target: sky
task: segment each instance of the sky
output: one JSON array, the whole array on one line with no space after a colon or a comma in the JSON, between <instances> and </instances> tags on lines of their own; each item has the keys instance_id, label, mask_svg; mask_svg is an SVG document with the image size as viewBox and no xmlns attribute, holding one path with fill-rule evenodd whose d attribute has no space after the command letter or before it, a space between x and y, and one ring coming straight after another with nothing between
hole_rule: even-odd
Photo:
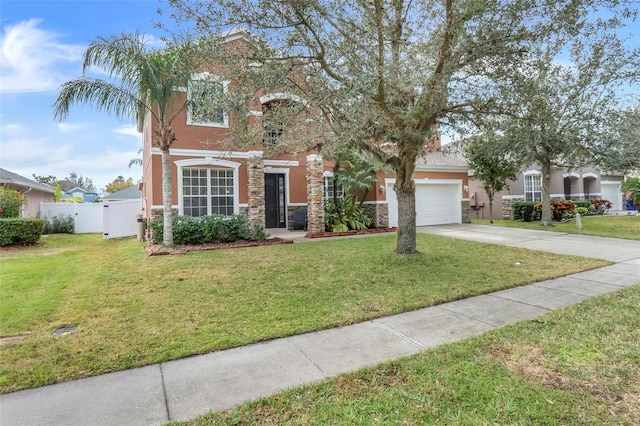
<instances>
[{"instance_id":1,"label":"sky","mask_svg":"<svg viewBox=\"0 0 640 426\"><path fill-rule=\"evenodd\" d=\"M99 112L87 105L76 105L71 108L68 118L61 122L53 119L53 106L60 85L81 75L82 56L88 44L98 36L106 36L132 32L137 29L157 40L163 33L153 27L154 22L167 20L157 14L158 8L166 8L166 3L155 0L60 0L42 1L20 0L0 0L0 167L28 178L53 175L62 180L72 172L92 180L98 192L120 175L126 179L130 177L136 182L141 178L142 170L140 166L129 167L130 160L139 157L142 139L132 120L121 121L105 112Z\"/></svg>"}]
</instances>

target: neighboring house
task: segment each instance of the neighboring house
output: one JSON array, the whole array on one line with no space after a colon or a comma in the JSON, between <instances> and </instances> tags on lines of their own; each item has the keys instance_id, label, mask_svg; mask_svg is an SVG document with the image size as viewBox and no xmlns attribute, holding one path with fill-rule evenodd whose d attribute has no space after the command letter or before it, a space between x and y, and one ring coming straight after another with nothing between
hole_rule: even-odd
<instances>
[{"instance_id":1,"label":"neighboring house","mask_svg":"<svg viewBox=\"0 0 640 426\"><path fill-rule=\"evenodd\" d=\"M612 203L611 211L624 210L624 204L623 195L620 188L625 176L617 174L607 174L595 168L586 167L578 169L554 168L551 175L550 194L552 200L564 199L573 201L587 199L606 199ZM533 165L523 169L516 177L515 181L509 182L509 188L497 194L494 199L493 212L493 218L510 218L511 210L511 203L517 201L541 201L542 194L541 189L542 176L540 167ZM489 207L488 199L480 181L471 176L469 185L470 189L470 196L471 218L489 218Z\"/></svg>"},{"instance_id":2,"label":"neighboring house","mask_svg":"<svg viewBox=\"0 0 640 426\"><path fill-rule=\"evenodd\" d=\"M6 187L20 191L26 197L27 203L23 208L21 213L21 217L40 217L40 202L54 202L55 190L49 186L24 177L4 169L0 168L0 185L6 185Z\"/></svg>"},{"instance_id":3,"label":"neighboring house","mask_svg":"<svg viewBox=\"0 0 640 426\"><path fill-rule=\"evenodd\" d=\"M102 198L106 201L117 201L137 199L142 199L142 191L138 187L138 185L133 185L129 187L111 194L107 194Z\"/></svg>"},{"instance_id":4,"label":"neighboring house","mask_svg":"<svg viewBox=\"0 0 640 426\"><path fill-rule=\"evenodd\" d=\"M77 198L82 198L83 202L92 202L98 197L97 193L86 188L80 186L76 183L72 181L68 180L61 180L57 182L63 194L62 197L64 199Z\"/></svg>"},{"instance_id":5,"label":"neighboring house","mask_svg":"<svg viewBox=\"0 0 640 426\"><path fill-rule=\"evenodd\" d=\"M259 101L248 118L230 116L230 112L220 109L203 116L186 111L173 122L172 127L176 134L176 140L171 149L173 208L175 213L188 216L245 214L251 222L270 228L290 228L295 210L306 209L309 232L324 232L324 200L332 197L332 172L334 164L321 156L316 150L297 155L266 156L263 144L246 150L230 151L222 143L229 135L229 126L244 118L251 123L260 126L259 117L272 103L284 101L299 101L295 96L276 92L255 95ZM466 162L449 158L437 151L418 159L415 172L417 225L456 223L468 220L468 170ZM147 116L139 128L143 135L143 175L142 194L147 218L163 216L161 150L153 145L152 138L157 124ZM393 189L394 177L392 173L378 173L378 182L368 195L365 206L376 227L397 226L397 200ZM278 129L264 129L264 144L289 130L284 125ZM242 42L243 31L228 33L225 43ZM174 94L178 102L184 101L184 96L190 96L191 89ZM234 83L220 78L221 90ZM441 144L437 141L435 149Z\"/></svg>"}]
</instances>

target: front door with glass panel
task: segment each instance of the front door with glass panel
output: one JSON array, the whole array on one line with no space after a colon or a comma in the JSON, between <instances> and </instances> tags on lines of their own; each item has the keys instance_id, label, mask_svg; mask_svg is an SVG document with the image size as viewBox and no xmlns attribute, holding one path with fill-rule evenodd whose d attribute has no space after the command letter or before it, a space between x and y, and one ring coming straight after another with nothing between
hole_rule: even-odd
<instances>
[{"instance_id":1,"label":"front door with glass panel","mask_svg":"<svg viewBox=\"0 0 640 426\"><path fill-rule=\"evenodd\" d=\"M265 174L265 228L286 228L286 210L285 187L285 174Z\"/></svg>"}]
</instances>

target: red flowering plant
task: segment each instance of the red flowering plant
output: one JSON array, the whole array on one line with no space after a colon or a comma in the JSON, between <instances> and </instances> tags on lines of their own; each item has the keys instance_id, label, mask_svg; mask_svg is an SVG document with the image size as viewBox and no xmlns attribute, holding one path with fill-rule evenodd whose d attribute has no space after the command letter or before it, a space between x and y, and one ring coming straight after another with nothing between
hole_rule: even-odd
<instances>
[{"instance_id":1,"label":"red flowering plant","mask_svg":"<svg viewBox=\"0 0 640 426\"><path fill-rule=\"evenodd\" d=\"M10 188L7 188L5 184L0 187L0 218L16 218L20 217L20 212L23 205L27 204L26 197L18 191Z\"/></svg>"},{"instance_id":2,"label":"red flowering plant","mask_svg":"<svg viewBox=\"0 0 640 426\"><path fill-rule=\"evenodd\" d=\"M551 211L553 220L559 222L563 220L566 220L574 216L575 216L575 212L576 206L574 202L570 200L551 200ZM542 209L542 203L538 203L534 207L534 209L539 215Z\"/></svg>"},{"instance_id":3,"label":"red flowering plant","mask_svg":"<svg viewBox=\"0 0 640 426\"><path fill-rule=\"evenodd\" d=\"M612 204L609 200L603 199L598 199L596 200L591 200L591 202L595 209L597 214L603 214L609 210L612 206Z\"/></svg>"}]
</instances>

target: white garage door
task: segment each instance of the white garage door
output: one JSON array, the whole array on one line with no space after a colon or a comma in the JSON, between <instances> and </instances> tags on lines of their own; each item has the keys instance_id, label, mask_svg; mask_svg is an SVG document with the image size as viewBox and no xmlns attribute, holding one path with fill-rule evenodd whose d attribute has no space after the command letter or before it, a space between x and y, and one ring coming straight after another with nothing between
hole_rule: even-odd
<instances>
[{"instance_id":1,"label":"white garage door","mask_svg":"<svg viewBox=\"0 0 640 426\"><path fill-rule=\"evenodd\" d=\"M461 204L461 192L462 180L419 179L415 181L416 191L416 226L461 223L462 219ZM394 179L386 179L386 196L388 204L389 214L389 226L398 226L398 204L396 195L393 189Z\"/></svg>"},{"instance_id":2,"label":"white garage door","mask_svg":"<svg viewBox=\"0 0 640 426\"><path fill-rule=\"evenodd\" d=\"M611 210L622 210L622 200L621 183L614 181L601 181L601 195L602 199L611 201L612 205Z\"/></svg>"}]
</instances>

